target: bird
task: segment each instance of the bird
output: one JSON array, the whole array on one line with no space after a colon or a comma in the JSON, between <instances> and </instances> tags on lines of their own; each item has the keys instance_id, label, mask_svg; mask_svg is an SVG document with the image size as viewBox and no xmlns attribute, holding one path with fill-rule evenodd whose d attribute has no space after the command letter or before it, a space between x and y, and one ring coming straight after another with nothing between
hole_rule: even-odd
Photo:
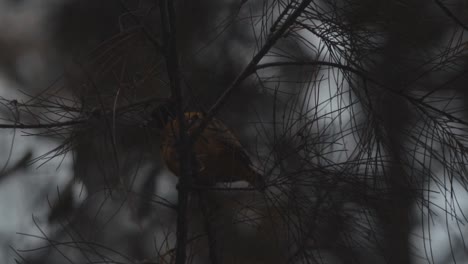
<instances>
[{"instance_id":1,"label":"bird","mask_svg":"<svg viewBox=\"0 0 468 264\"><path fill-rule=\"evenodd\" d=\"M223 122L213 117L192 144L192 155L194 166L194 183L206 186L212 186L218 183L228 183L238 181L245 181L255 188L261 191L265 190L265 183L263 175L256 171L249 156L237 137ZM166 104L159 107L153 112L153 118L158 128L161 129L161 154L169 170L178 177L180 176L180 164L177 146L180 126L178 121L175 117L175 106ZM190 137L199 128L206 115L202 112L192 111L194 112L184 112L184 116L187 127L187 132Z\"/></svg>"}]
</instances>

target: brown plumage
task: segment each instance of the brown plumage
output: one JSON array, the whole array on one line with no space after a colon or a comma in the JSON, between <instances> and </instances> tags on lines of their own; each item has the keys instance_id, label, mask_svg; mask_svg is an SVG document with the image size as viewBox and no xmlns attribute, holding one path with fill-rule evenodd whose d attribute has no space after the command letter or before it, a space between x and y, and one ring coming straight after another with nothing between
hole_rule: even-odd
<instances>
[{"instance_id":1,"label":"brown plumage","mask_svg":"<svg viewBox=\"0 0 468 264\"><path fill-rule=\"evenodd\" d=\"M252 167L252 163L245 150L235 135L218 119L212 119L208 125L196 140L193 145L193 155L196 171L195 182L204 185L212 185L222 182L230 182L243 180L260 189L263 189L265 185L262 175L256 172ZM176 119L170 120L165 119L163 131L161 151L168 168L177 176L180 174L179 161L176 146L176 136L179 131L179 123ZM188 127L188 131L189 135L198 128L204 115L199 112L187 112L184 114Z\"/></svg>"}]
</instances>

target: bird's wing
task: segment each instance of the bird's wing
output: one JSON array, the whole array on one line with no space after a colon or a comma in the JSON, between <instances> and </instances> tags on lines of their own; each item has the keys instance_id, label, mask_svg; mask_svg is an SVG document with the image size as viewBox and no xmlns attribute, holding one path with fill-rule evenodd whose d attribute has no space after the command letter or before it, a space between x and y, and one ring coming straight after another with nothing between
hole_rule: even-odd
<instances>
[{"instance_id":1,"label":"bird's wing","mask_svg":"<svg viewBox=\"0 0 468 264\"><path fill-rule=\"evenodd\" d=\"M221 144L228 154L240 159L244 164L248 166L252 164L251 160L244 148L234 134L220 121L216 119L213 119L206 129L208 133L213 134L214 140L216 140L216 143Z\"/></svg>"},{"instance_id":2,"label":"bird's wing","mask_svg":"<svg viewBox=\"0 0 468 264\"><path fill-rule=\"evenodd\" d=\"M205 143L218 145L224 154L231 155L238 159L247 166L250 166L252 163L246 151L237 138L231 131L224 123L217 119L213 118L205 129L200 136L199 140L203 140ZM199 112L185 112L185 118L187 119L189 126L189 131L194 130L201 124L204 114Z\"/></svg>"}]
</instances>

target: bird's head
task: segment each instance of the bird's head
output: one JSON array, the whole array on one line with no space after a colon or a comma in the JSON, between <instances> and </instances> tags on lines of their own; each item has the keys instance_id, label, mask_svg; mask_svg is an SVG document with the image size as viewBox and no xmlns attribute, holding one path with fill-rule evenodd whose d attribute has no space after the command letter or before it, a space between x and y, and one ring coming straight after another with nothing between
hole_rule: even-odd
<instances>
[{"instance_id":1,"label":"bird's head","mask_svg":"<svg viewBox=\"0 0 468 264\"><path fill-rule=\"evenodd\" d=\"M176 104L169 102L161 104L152 111L152 126L159 129L163 129L167 124L176 118ZM199 124L204 116L203 112L192 111L194 112L184 112L185 119L186 123L189 127Z\"/></svg>"}]
</instances>

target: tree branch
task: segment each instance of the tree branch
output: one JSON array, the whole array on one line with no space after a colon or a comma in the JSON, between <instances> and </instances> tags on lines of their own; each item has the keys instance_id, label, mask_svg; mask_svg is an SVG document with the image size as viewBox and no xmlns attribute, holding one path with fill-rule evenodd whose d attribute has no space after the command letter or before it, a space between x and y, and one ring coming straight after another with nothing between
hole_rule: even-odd
<instances>
[{"instance_id":1,"label":"tree branch","mask_svg":"<svg viewBox=\"0 0 468 264\"><path fill-rule=\"evenodd\" d=\"M157 97L144 100L131 104L120 107L114 110L106 110L104 109L96 111L92 111L84 112L85 117L77 118L76 119L62 122L46 123L46 124L41 123L35 124L26 124L18 122L11 124L0 124L0 129L40 129L57 128L76 125L81 124L88 122L93 115L103 116L107 115L111 115L124 112L134 108L140 107L146 105L157 102L166 102L170 100L166 98L155 98ZM31 107L26 105L25 105L27 107Z\"/></svg>"},{"instance_id":2,"label":"tree branch","mask_svg":"<svg viewBox=\"0 0 468 264\"><path fill-rule=\"evenodd\" d=\"M13 124L0 124L0 129L16 129L14 128L21 129L31 129L52 128L56 128L75 125L80 124L86 123L88 119L84 119L79 119L62 122L53 123L45 124L25 124L21 123Z\"/></svg>"},{"instance_id":3,"label":"tree branch","mask_svg":"<svg viewBox=\"0 0 468 264\"><path fill-rule=\"evenodd\" d=\"M449 17L457 24L463 28L463 29L468 31L468 26L466 25L453 14L440 0L434 0L436 4L440 7L445 14Z\"/></svg>"},{"instance_id":4,"label":"tree branch","mask_svg":"<svg viewBox=\"0 0 468 264\"><path fill-rule=\"evenodd\" d=\"M160 0L159 4L161 16L161 25L163 37L163 48L166 59L167 70L170 81L172 100L175 102L177 118L179 126L178 139L176 135L176 144L178 153L180 158L179 163L180 170L179 181L177 186L178 192L178 203L176 241L176 264L185 264L186 258L187 232L188 232L187 224L187 218L188 198L191 186L192 172L192 150L190 137L188 136L186 123L183 110L183 101L180 80L176 36L176 25L174 1L170 0Z\"/></svg>"}]
</instances>

